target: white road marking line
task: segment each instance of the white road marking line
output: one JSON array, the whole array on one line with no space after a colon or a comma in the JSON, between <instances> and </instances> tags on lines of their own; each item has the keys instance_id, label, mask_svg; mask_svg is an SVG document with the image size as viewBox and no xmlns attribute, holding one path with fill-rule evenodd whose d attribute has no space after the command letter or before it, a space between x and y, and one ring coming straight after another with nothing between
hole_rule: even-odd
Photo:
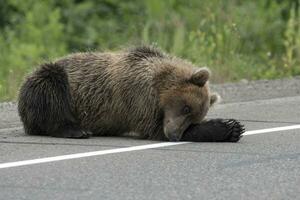
<instances>
[{"instance_id":1,"label":"white road marking line","mask_svg":"<svg viewBox=\"0 0 300 200\"><path fill-rule=\"evenodd\" d=\"M50 157L28 160L14 162L4 163L0 164L0 169L7 168L22 166L27 165L31 165L35 164L51 162L65 160L80 158L87 157L102 155L118 153L125 152L141 150L157 148L177 145L189 143L190 142L166 142L162 143L158 143L145 145L136 146L121 148L104 150L96 151L81 153L65 155Z\"/></svg>"},{"instance_id":2,"label":"white road marking line","mask_svg":"<svg viewBox=\"0 0 300 200\"><path fill-rule=\"evenodd\" d=\"M246 131L243 135L249 135L258 134L265 133L274 132L283 131L296 129L300 129L300 125L293 125L289 126L279 127L264 129L250 131Z\"/></svg>"},{"instance_id":3,"label":"white road marking line","mask_svg":"<svg viewBox=\"0 0 300 200\"><path fill-rule=\"evenodd\" d=\"M162 142L164 143L159 143L151 144L136 146L104 150L96 151L81 153L65 155L50 157L41 158L29 160L20 161L4 163L0 164L0 169L16 167L43 163L59 161L73 159L88 157L95 156L110 154L126 152L142 150L157 148L171 146L192 143L190 142ZM249 135L265 133L283 131L296 129L300 129L300 125L293 125L291 126L278 127L274 128L264 129L250 131L246 131L243 135Z\"/></svg>"}]
</instances>

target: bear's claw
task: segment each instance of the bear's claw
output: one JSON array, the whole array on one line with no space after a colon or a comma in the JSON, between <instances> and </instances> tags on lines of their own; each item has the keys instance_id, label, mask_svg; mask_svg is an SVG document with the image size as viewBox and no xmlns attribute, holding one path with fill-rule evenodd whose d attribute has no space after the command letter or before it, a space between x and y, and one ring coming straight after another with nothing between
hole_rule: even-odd
<instances>
[{"instance_id":1,"label":"bear's claw","mask_svg":"<svg viewBox=\"0 0 300 200\"><path fill-rule=\"evenodd\" d=\"M242 135L245 131L244 125L242 125L239 121L232 119L227 119L229 120L225 120L224 122L226 125L228 132L228 137L223 141L235 142L239 141L242 136Z\"/></svg>"},{"instance_id":2,"label":"bear's claw","mask_svg":"<svg viewBox=\"0 0 300 200\"><path fill-rule=\"evenodd\" d=\"M62 131L55 134L55 133L50 136L55 137L70 138L77 139L85 139L89 138L92 134L89 132L77 129L68 129L63 131Z\"/></svg>"}]
</instances>

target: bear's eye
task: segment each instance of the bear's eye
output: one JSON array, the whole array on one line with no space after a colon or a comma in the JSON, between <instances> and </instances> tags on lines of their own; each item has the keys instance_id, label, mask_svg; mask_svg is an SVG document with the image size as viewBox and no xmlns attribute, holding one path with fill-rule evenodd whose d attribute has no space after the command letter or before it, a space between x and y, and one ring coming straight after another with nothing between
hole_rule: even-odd
<instances>
[{"instance_id":1,"label":"bear's eye","mask_svg":"<svg viewBox=\"0 0 300 200\"><path fill-rule=\"evenodd\" d=\"M182 110L183 115L184 114L188 114L191 113L191 107L187 105L185 105Z\"/></svg>"}]
</instances>

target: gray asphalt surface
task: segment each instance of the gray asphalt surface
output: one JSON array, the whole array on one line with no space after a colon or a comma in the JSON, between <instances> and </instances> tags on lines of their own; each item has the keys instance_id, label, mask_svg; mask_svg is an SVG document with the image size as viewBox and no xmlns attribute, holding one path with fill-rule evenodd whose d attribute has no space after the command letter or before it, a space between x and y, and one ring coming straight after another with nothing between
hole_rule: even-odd
<instances>
[{"instance_id":1,"label":"gray asphalt surface","mask_svg":"<svg viewBox=\"0 0 300 200\"><path fill-rule=\"evenodd\" d=\"M6 200L13 199L114 199L276 199L300 199L300 129L293 130L244 136L239 143L193 143L161 148L136 151L39 164L12 168L0 169L0 199ZM217 85L212 87L224 97L224 103L216 106L209 114L208 118L233 118L241 120L245 125L247 130L251 130L300 124L300 86L300 78L271 81L263 81L233 84L226 84L222 87ZM12 103L0 104L0 163L100 150L148 144L157 142L127 138L93 137L87 140L65 139L24 135L16 111L16 105ZM249 92L244 92L247 87ZM264 88L260 93L259 88Z\"/></svg>"}]
</instances>

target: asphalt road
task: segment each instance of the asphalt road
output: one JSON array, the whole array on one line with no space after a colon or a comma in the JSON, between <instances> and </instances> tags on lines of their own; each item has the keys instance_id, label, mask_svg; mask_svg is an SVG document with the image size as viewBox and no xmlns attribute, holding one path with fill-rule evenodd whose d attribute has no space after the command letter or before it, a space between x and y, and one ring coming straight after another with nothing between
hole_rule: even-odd
<instances>
[{"instance_id":1,"label":"asphalt road","mask_svg":"<svg viewBox=\"0 0 300 200\"><path fill-rule=\"evenodd\" d=\"M41 199L140 199L268 199L300 199L300 129L285 130L244 136L239 143L190 143L158 148L132 151L66 160L14 167L0 168L0 199L7 200L26 199L30 200ZM214 86L224 97L225 103L215 106L209 114L209 118L233 118L241 120L246 126L247 131L300 124L300 99L299 88L290 86L299 84L300 80L284 80L286 84L278 84L278 81L258 82L225 85L223 91L221 86ZM0 164L25 160L79 153L112 149L157 143L152 141L138 140L127 138L94 137L84 140L31 136L24 135L16 111L16 106L12 103L0 104ZM258 86L264 87L263 94L259 95ZM244 87L249 88L249 93L245 93ZM238 97L242 91L246 94ZM277 89L280 87L287 88L284 90ZM280 85L274 89L276 84Z\"/></svg>"}]
</instances>

